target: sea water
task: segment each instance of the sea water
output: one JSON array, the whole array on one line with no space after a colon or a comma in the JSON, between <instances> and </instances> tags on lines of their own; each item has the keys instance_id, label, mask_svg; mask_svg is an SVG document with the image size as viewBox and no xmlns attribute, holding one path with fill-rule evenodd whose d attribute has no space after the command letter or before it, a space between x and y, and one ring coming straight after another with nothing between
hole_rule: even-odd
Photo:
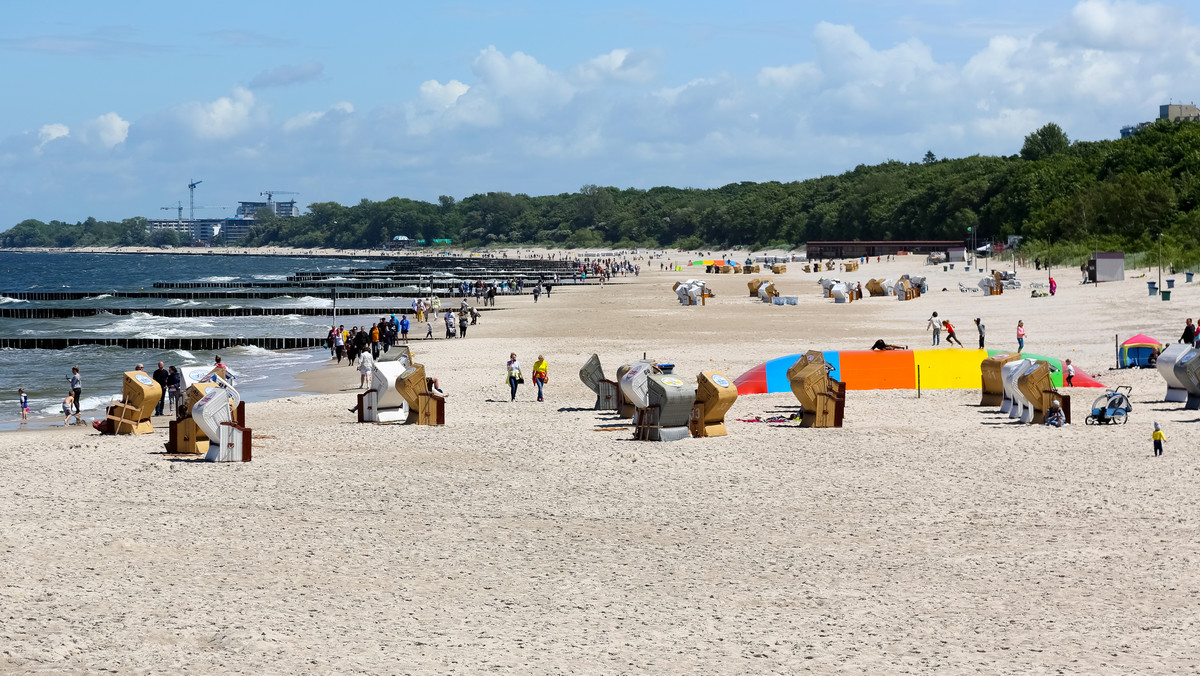
<instances>
[{"instance_id":1,"label":"sea water","mask_svg":"<svg viewBox=\"0 0 1200 676\"><path fill-rule=\"evenodd\" d=\"M50 319L0 319L0 332L7 337L122 337L155 338L184 337L325 337L332 320L332 298L326 295L307 295L318 290L299 290L290 297L263 299L171 299L114 297L110 292L152 290L155 281L255 282L282 281L297 271L347 272L349 268L384 267L384 261L292 257L206 254L110 254L0 251L0 307L74 307L107 308L191 307L200 308L265 307L330 307L330 316L273 315L269 316L170 318L141 313ZM30 418L62 422L61 401L69 392L68 378L74 365L79 365L83 381L81 409L85 419L100 418L112 397L121 393L122 374L140 363L152 373L160 360L167 365L212 365L216 352L132 349L101 346L79 346L61 350L0 349L0 431L19 427L18 388L24 388L30 399ZM260 401L300 390L297 374L326 362L330 354L324 349L270 351L249 345L220 350L221 359L237 374L236 386L245 401ZM379 315L353 316L338 315L338 323L347 326L369 324L408 302L380 298L342 301L357 307L379 307ZM20 301L4 295L6 291L81 291L96 291L89 298L73 301Z\"/></svg>"}]
</instances>

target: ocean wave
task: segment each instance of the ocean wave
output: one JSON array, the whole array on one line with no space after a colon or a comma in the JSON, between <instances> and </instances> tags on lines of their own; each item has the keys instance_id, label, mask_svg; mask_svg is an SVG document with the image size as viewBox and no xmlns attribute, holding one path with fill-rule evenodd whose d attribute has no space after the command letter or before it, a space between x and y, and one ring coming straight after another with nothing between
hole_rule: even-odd
<instances>
[{"instance_id":1,"label":"ocean wave","mask_svg":"<svg viewBox=\"0 0 1200 676\"><path fill-rule=\"evenodd\" d=\"M181 357L181 359L188 361L196 361L197 359L190 351L179 349L173 350L173 352Z\"/></svg>"},{"instance_id":2,"label":"ocean wave","mask_svg":"<svg viewBox=\"0 0 1200 676\"><path fill-rule=\"evenodd\" d=\"M101 294L99 295L86 297L82 300L99 300L113 297L113 294Z\"/></svg>"},{"instance_id":3,"label":"ocean wave","mask_svg":"<svg viewBox=\"0 0 1200 676\"><path fill-rule=\"evenodd\" d=\"M333 302L331 298L320 298L312 296L302 296L302 297L294 299L296 302L288 304L299 307L331 307Z\"/></svg>"},{"instance_id":4,"label":"ocean wave","mask_svg":"<svg viewBox=\"0 0 1200 676\"><path fill-rule=\"evenodd\" d=\"M238 278L234 276L210 276L208 277L200 278L195 281L200 282L210 282L214 283L221 282L229 282L233 281Z\"/></svg>"},{"instance_id":5,"label":"ocean wave","mask_svg":"<svg viewBox=\"0 0 1200 676\"><path fill-rule=\"evenodd\" d=\"M92 334L126 336L136 338L199 337L212 335L213 322L199 318L180 318L158 317L147 313L135 312L127 317L101 326L89 327L77 327L66 329L66 332Z\"/></svg>"},{"instance_id":6,"label":"ocean wave","mask_svg":"<svg viewBox=\"0 0 1200 676\"><path fill-rule=\"evenodd\" d=\"M120 395L108 395L110 396L84 396L80 403L80 412L87 411L104 410L108 405L113 396L120 400ZM34 408L35 404L31 401L31 408L42 414L58 416L63 416L61 400L53 401L47 403L45 399L35 403L42 408Z\"/></svg>"},{"instance_id":7,"label":"ocean wave","mask_svg":"<svg viewBox=\"0 0 1200 676\"><path fill-rule=\"evenodd\" d=\"M15 303L25 303L29 302L28 300L18 299L5 296L0 296L0 304Z\"/></svg>"},{"instance_id":8,"label":"ocean wave","mask_svg":"<svg viewBox=\"0 0 1200 676\"><path fill-rule=\"evenodd\" d=\"M256 280L269 281L283 281L287 279L288 275L278 274L255 274L251 276Z\"/></svg>"},{"instance_id":9,"label":"ocean wave","mask_svg":"<svg viewBox=\"0 0 1200 676\"><path fill-rule=\"evenodd\" d=\"M167 301L167 305L174 306L197 306L202 304L198 301L194 300L180 299L170 299Z\"/></svg>"}]
</instances>

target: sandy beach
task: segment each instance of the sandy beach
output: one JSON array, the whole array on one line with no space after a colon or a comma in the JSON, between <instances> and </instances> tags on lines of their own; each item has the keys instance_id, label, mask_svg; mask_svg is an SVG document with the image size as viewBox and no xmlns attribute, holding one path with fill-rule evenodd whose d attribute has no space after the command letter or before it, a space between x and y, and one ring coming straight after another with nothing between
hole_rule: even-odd
<instances>
[{"instance_id":1,"label":"sandy beach","mask_svg":"<svg viewBox=\"0 0 1200 676\"><path fill-rule=\"evenodd\" d=\"M748 276L658 271L658 261L641 261L644 271L598 287L557 286L548 298L505 298L460 340L411 341L416 357L449 394L444 428L356 424L350 412L360 379L355 368L331 366L304 375L305 389L317 392L248 405L254 462L216 465L164 454L165 417L150 436L102 437L83 427L0 432L0 673L646 673L1178 673L1200 671L1199 414L1162 401L1166 386L1156 370L1114 370L1114 339L1144 332L1166 343L1178 340L1186 317L1199 315L1200 286L1179 280L1169 303L1147 295L1143 270L1126 270L1126 281L1083 287L1077 267L1056 270L1057 296L1031 299L1028 283L1045 281L1045 271L1019 270L1027 288L992 297L958 292L982 275L924 265L924 257L901 257L832 276L851 281L909 273L929 276L930 293L910 302L878 297L843 305L821 298L818 277L795 264L771 279L800 305L773 308L747 296ZM576 375L589 354L598 353L607 372L644 354L673 364L685 380L712 368L734 377L768 359L809 349L867 349L877 338L916 349L930 346L926 320L933 310L954 322L968 348L976 345L975 316L988 327L988 347L1014 349L1017 320L1028 328L1026 351L1070 359L1106 385L1132 385L1134 410L1127 426L1086 427L1081 421L1100 389L1071 389L1076 424L1060 429L1022 425L979 403L978 390L851 391L841 430L733 420L795 412L792 394L743 395L729 412L729 436L667 443L634 442L625 421L590 408L595 398ZM503 369L510 351L529 369L540 353L551 365L545 403L528 384L510 404ZM670 286L688 277L704 277L718 295L704 307L680 307ZM1150 457L1153 422L1166 431L1166 454Z\"/></svg>"}]
</instances>

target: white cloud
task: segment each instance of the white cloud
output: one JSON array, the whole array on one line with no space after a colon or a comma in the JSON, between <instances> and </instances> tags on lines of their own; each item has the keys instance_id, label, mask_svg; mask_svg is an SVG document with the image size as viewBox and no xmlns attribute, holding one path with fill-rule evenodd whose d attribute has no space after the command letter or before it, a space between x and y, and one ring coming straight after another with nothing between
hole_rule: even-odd
<instances>
[{"instance_id":1,"label":"white cloud","mask_svg":"<svg viewBox=\"0 0 1200 676\"><path fill-rule=\"evenodd\" d=\"M593 58L576 67L573 74L576 79L583 83L601 83L607 81L619 81L639 83L648 81L653 78L654 72L646 55L629 49L615 49L610 52Z\"/></svg>"},{"instance_id":2,"label":"white cloud","mask_svg":"<svg viewBox=\"0 0 1200 676\"><path fill-rule=\"evenodd\" d=\"M232 96L220 98L210 103L195 103L187 104L180 109L181 120L197 137L205 139L227 139L246 131L252 124L254 111L256 103L254 95L250 90L242 87L235 87Z\"/></svg>"},{"instance_id":3,"label":"white cloud","mask_svg":"<svg viewBox=\"0 0 1200 676\"><path fill-rule=\"evenodd\" d=\"M814 63L806 62L789 66L767 67L762 68L757 77L757 81L760 86L766 88L792 89L798 87L810 88L818 84L822 76L821 70Z\"/></svg>"},{"instance_id":4,"label":"white cloud","mask_svg":"<svg viewBox=\"0 0 1200 676\"><path fill-rule=\"evenodd\" d=\"M433 108L447 108L453 105L458 99L469 91L470 87L457 80L451 80L444 85L440 84L437 80L427 80L420 85L420 97L425 104Z\"/></svg>"},{"instance_id":5,"label":"white cloud","mask_svg":"<svg viewBox=\"0 0 1200 676\"><path fill-rule=\"evenodd\" d=\"M50 123L42 126L39 130L38 137L40 141L36 147L36 151L40 152L43 147L50 142L60 138L68 137L70 133L69 126L59 123Z\"/></svg>"},{"instance_id":6,"label":"white cloud","mask_svg":"<svg viewBox=\"0 0 1200 676\"><path fill-rule=\"evenodd\" d=\"M508 108L528 117L540 116L550 109L568 102L574 94L574 88L559 74L553 71L530 56L518 51L507 57L490 45L474 61L473 68L480 81L486 95L492 95L506 102Z\"/></svg>"},{"instance_id":7,"label":"white cloud","mask_svg":"<svg viewBox=\"0 0 1200 676\"><path fill-rule=\"evenodd\" d=\"M98 145L106 149L110 149L122 143L127 139L130 123L122 118L115 112L110 112L92 119L85 124L83 130L85 140Z\"/></svg>"},{"instance_id":8,"label":"white cloud","mask_svg":"<svg viewBox=\"0 0 1200 676\"><path fill-rule=\"evenodd\" d=\"M1022 138L1048 122L1043 112L1032 108L1023 109L1002 109L993 117L976 119L973 126L980 133L987 136L1009 139Z\"/></svg>"},{"instance_id":9,"label":"white cloud","mask_svg":"<svg viewBox=\"0 0 1200 676\"><path fill-rule=\"evenodd\" d=\"M335 104L327 111L299 113L285 121L282 126L283 131L289 133L312 126L326 117L329 113L337 113L348 115L355 112L355 107L351 103L342 101Z\"/></svg>"},{"instance_id":10,"label":"white cloud","mask_svg":"<svg viewBox=\"0 0 1200 676\"><path fill-rule=\"evenodd\" d=\"M1162 5L1108 0L1083 0L1074 7L1063 27L1055 33L1084 47L1104 49L1159 49L1189 33L1194 37L1194 29L1188 28L1180 9Z\"/></svg>"}]
</instances>

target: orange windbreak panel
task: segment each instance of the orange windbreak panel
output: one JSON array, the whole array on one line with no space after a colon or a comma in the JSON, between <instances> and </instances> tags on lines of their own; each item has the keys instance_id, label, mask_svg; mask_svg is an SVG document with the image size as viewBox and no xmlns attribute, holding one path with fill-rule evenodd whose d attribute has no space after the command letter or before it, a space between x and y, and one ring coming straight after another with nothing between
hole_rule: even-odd
<instances>
[{"instance_id":1,"label":"orange windbreak panel","mask_svg":"<svg viewBox=\"0 0 1200 676\"><path fill-rule=\"evenodd\" d=\"M915 365L913 352L908 350L876 351L844 351L840 353L840 374L848 389L857 390L882 389L915 389Z\"/></svg>"}]
</instances>

